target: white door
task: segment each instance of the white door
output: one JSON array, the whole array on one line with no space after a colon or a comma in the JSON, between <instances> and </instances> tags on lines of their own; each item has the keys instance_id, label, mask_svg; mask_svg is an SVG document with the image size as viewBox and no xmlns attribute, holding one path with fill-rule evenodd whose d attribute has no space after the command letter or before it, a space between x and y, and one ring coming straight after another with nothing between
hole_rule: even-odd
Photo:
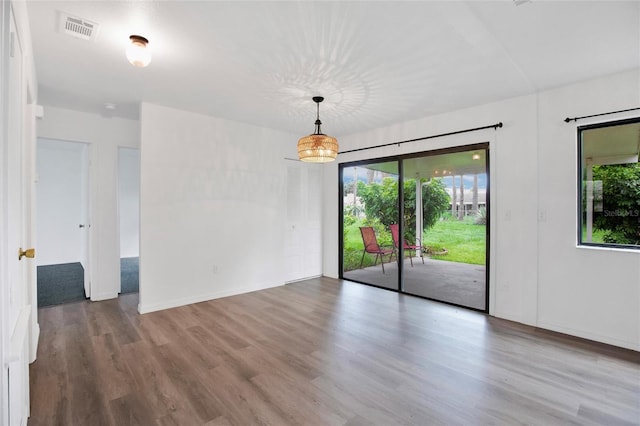
<instances>
[{"instance_id":1,"label":"white door","mask_svg":"<svg viewBox=\"0 0 640 426\"><path fill-rule=\"evenodd\" d=\"M19 258L19 249L27 249L25 243L30 232L31 221L25 218L25 212L30 212L29 199L24 190L31 184L24 174L24 167L27 159L24 153L29 151L25 143L26 83L23 77L23 55L14 20L13 14L10 20L10 37L9 86L7 104L8 132L6 157L7 207L6 227L7 243L7 288L2 301L4 330L3 331L3 356L4 366L7 376L7 406L8 413L3 415L10 425L25 425L29 410L29 382L28 378L29 346L29 326L31 314L27 276L34 270L34 260L25 257Z\"/></svg>"},{"instance_id":2,"label":"white door","mask_svg":"<svg viewBox=\"0 0 640 426\"><path fill-rule=\"evenodd\" d=\"M322 166L318 164L306 163L287 160L287 217L285 235L286 282L292 282L322 275L322 246L321 223L322 214L321 210L322 202Z\"/></svg>"},{"instance_id":3,"label":"white door","mask_svg":"<svg viewBox=\"0 0 640 426\"><path fill-rule=\"evenodd\" d=\"M318 276L322 275L322 199L323 193L322 189L323 169L321 164L311 164L303 163L305 178L303 181L305 185L304 216L304 232L302 237L305 245L305 253L304 264L305 278Z\"/></svg>"},{"instance_id":4,"label":"white door","mask_svg":"<svg viewBox=\"0 0 640 426\"><path fill-rule=\"evenodd\" d=\"M286 282L290 282L298 280L304 277L304 243L302 239L303 229L303 214L302 169L300 163L287 160L287 216L285 234L285 248Z\"/></svg>"}]
</instances>

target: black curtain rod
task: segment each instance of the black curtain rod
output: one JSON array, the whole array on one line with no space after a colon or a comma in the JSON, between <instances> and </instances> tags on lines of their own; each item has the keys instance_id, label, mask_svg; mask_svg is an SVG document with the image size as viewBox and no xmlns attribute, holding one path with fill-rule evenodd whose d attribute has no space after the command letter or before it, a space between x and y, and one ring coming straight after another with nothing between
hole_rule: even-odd
<instances>
[{"instance_id":1,"label":"black curtain rod","mask_svg":"<svg viewBox=\"0 0 640 426\"><path fill-rule=\"evenodd\" d=\"M384 147L396 145L400 146L402 144L419 141L442 137L447 136L471 132L494 128L492 129L496 130L503 127L503 123L501 122L495 124L486 126L462 130L434 135L413 139L396 142L355 149L344 151L339 152L339 154L343 154Z\"/></svg>"},{"instance_id":2,"label":"black curtain rod","mask_svg":"<svg viewBox=\"0 0 640 426\"><path fill-rule=\"evenodd\" d=\"M564 122L568 123L572 121L577 121L581 119L594 117L613 114L632 111L636 110L640 110L640 107L636 107L638 108L633 108L603 113L590 115L579 117L570 118L568 117L564 119Z\"/></svg>"}]
</instances>

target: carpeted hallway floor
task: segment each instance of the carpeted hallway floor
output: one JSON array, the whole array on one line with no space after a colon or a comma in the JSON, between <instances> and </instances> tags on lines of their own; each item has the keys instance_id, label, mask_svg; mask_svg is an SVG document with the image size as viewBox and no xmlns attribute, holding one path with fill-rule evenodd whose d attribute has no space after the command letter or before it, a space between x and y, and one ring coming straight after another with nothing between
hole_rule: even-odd
<instances>
[{"instance_id":1,"label":"carpeted hallway floor","mask_svg":"<svg viewBox=\"0 0 640 426\"><path fill-rule=\"evenodd\" d=\"M80 262L73 263L39 266L37 268L37 299L38 307L57 305L85 300L84 283L84 269Z\"/></svg>"},{"instance_id":2,"label":"carpeted hallway floor","mask_svg":"<svg viewBox=\"0 0 640 426\"><path fill-rule=\"evenodd\" d=\"M76 302L85 300L84 283L84 269L78 261L77 263L37 266L37 301L39 308L44 307ZM121 258L121 294L139 292L139 257Z\"/></svg>"},{"instance_id":3,"label":"carpeted hallway floor","mask_svg":"<svg viewBox=\"0 0 640 426\"><path fill-rule=\"evenodd\" d=\"M132 257L130 258L121 258L121 294L130 293L134 293L139 291L139 257Z\"/></svg>"}]
</instances>

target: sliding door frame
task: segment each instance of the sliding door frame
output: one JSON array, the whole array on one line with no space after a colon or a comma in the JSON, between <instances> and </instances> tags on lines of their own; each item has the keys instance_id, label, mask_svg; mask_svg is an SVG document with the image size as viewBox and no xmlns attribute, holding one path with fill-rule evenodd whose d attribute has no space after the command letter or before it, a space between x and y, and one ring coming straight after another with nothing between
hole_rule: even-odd
<instances>
[{"instance_id":1,"label":"sliding door frame","mask_svg":"<svg viewBox=\"0 0 640 426\"><path fill-rule=\"evenodd\" d=\"M364 166L368 164L398 162L398 179L401 179L402 174L401 163L401 156L392 156L379 159L370 159L341 163L338 164L338 180L339 184L338 205L338 230L339 236L338 240L339 244L339 279L344 279L362 284L385 289L390 291L399 292L401 285L403 263L399 260L403 258L403 254L395 257L398 264L398 287L395 289L346 278L343 277L344 253L344 191L343 170L348 167ZM397 209L400 218L404 207L401 194L399 194ZM400 236L404 230L402 221L399 221L399 227ZM402 189L399 189L400 193L404 193Z\"/></svg>"},{"instance_id":2,"label":"sliding door frame","mask_svg":"<svg viewBox=\"0 0 640 426\"><path fill-rule=\"evenodd\" d=\"M490 224L491 213L490 190L491 186L490 171L490 146L489 142L464 145L400 155L338 163L338 181L339 187L338 198L339 268L339 279L359 283L421 298L486 313L489 313L490 275ZM487 219L485 237L485 309L479 309L405 292L403 288L404 250L398 250L399 254L396 259L398 263L398 287L393 289L351 279L344 277L344 183L343 179L344 169L350 167L365 166L369 164L394 162L398 162L398 213L399 235L404 235L404 221L402 220L404 211L404 184L404 171L403 162L408 159L472 151L481 150L486 151L485 160L485 170L487 182L486 197L486 211Z\"/></svg>"}]
</instances>

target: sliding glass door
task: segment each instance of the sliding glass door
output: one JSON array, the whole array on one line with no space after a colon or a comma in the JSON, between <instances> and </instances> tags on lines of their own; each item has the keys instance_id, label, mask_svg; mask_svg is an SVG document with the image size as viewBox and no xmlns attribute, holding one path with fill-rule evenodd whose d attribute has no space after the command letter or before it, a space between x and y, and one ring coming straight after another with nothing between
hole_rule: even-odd
<instances>
[{"instance_id":1,"label":"sliding glass door","mask_svg":"<svg viewBox=\"0 0 640 426\"><path fill-rule=\"evenodd\" d=\"M342 278L483 311L487 310L488 189L488 145L480 144L452 150L429 152L397 159L364 164L358 163L341 165L342 245L341 268Z\"/></svg>"},{"instance_id":2,"label":"sliding glass door","mask_svg":"<svg viewBox=\"0 0 640 426\"><path fill-rule=\"evenodd\" d=\"M389 161L341 168L342 194L342 276L346 279L377 286L397 290L399 281L397 257L393 244L389 225L397 222L399 211L398 199L399 165L397 161Z\"/></svg>"},{"instance_id":3,"label":"sliding glass door","mask_svg":"<svg viewBox=\"0 0 640 426\"><path fill-rule=\"evenodd\" d=\"M412 247L404 252L414 257L405 259L402 290L407 293L479 310L486 310L486 284L487 196L486 149L473 150L425 156L407 159L403 162L405 187L414 189L414 204L405 203L405 246Z\"/></svg>"}]
</instances>

